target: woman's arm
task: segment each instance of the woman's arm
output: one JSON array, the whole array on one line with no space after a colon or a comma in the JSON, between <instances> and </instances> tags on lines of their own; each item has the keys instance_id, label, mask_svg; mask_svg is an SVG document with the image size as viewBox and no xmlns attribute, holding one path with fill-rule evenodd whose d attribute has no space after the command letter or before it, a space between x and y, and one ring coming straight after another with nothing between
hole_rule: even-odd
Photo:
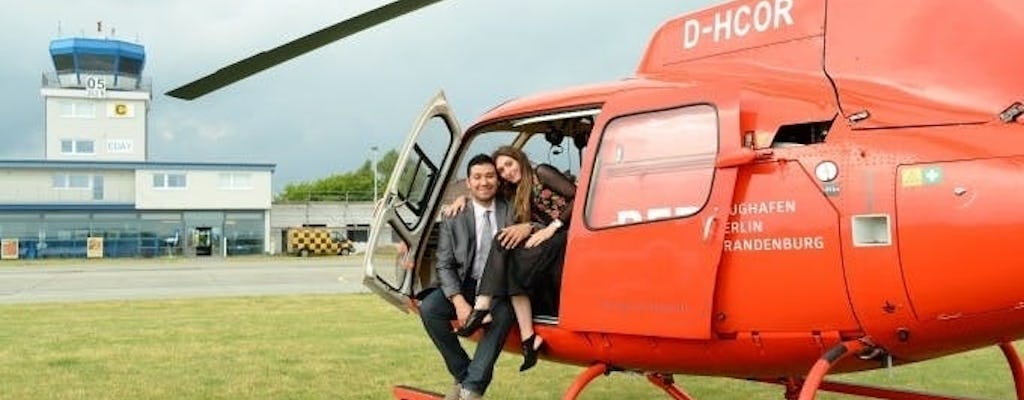
<instances>
[{"instance_id":1,"label":"woman's arm","mask_svg":"<svg viewBox=\"0 0 1024 400\"><path fill-rule=\"evenodd\" d=\"M539 164L536 169L536 173L542 184L550 188L568 200L572 200L575 196L576 190L576 185L563 174L548 164Z\"/></svg>"},{"instance_id":2,"label":"woman's arm","mask_svg":"<svg viewBox=\"0 0 1024 400\"><path fill-rule=\"evenodd\" d=\"M538 178L543 185L550 188L565 199L567 203L564 210L559 216L559 227L568 224L571 217L571 213L574 203L574 199L576 192L576 185L563 174L553 167L546 164L541 164L537 166L536 171Z\"/></svg>"},{"instance_id":3,"label":"woman's arm","mask_svg":"<svg viewBox=\"0 0 1024 400\"><path fill-rule=\"evenodd\" d=\"M453 199L452 203L446 206L442 206L441 213L444 217L452 217L459 213L465 207L469 200L468 196L464 195L460 195Z\"/></svg>"}]
</instances>

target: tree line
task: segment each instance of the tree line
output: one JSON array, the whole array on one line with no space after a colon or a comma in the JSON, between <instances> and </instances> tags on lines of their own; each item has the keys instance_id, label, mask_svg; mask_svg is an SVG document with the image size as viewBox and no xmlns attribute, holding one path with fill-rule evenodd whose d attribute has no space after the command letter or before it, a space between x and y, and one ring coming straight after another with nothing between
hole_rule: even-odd
<instances>
[{"instance_id":1,"label":"tree line","mask_svg":"<svg viewBox=\"0 0 1024 400\"><path fill-rule=\"evenodd\" d=\"M374 191L373 184L373 160L367 159L360 167L353 171L332 175L319 179L287 184L281 193L274 198L278 202L301 201L372 201ZM381 156L376 165L377 175L377 190L378 196L382 194L397 161L398 155L397 151L392 149Z\"/></svg>"}]
</instances>

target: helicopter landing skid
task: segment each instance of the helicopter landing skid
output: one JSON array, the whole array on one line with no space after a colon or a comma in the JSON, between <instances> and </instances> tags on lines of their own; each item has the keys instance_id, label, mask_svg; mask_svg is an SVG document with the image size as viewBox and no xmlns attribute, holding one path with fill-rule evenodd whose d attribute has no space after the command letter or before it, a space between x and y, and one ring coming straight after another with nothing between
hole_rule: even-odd
<instances>
[{"instance_id":1,"label":"helicopter landing skid","mask_svg":"<svg viewBox=\"0 0 1024 400\"><path fill-rule=\"evenodd\" d=\"M853 352L857 352L861 350L865 347L864 343L858 340L844 342L837 345L828 350L813 366L801 386L798 399L801 400L813 400L817 391L821 385L824 377L832 366L837 362ZM787 400L792 395L792 390L787 390Z\"/></svg>"},{"instance_id":2,"label":"helicopter landing skid","mask_svg":"<svg viewBox=\"0 0 1024 400\"><path fill-rule=\"evenodd\" d=\"M657 373L649 373L645 376L651 383L665 391L668 394L675 400L693 400L690 396L675 385L672 375Z\"/></svg>"},{"instance_id":3,"label":"helicopter landing skid","mask_svg":"<svg viewBox=\"0 0 1024 400\"><path fill-rule=\"evenodd\" d=\"M599 363L592 365L578 375L562 398L564 400L575 400L585 387L589 383L599 376L610 372L608 366L604 364ZM693 400L690 396L676 386L672 375L657 373L648 373L644 375L650 382L664 391L675 400Z\"/></svg>"},{"instance_id":4,"label":"helicopter landing skid","mask_svg":"<svg viewBox=\"0 0 1024 400\"><path fill-rule=\"evenodd\" d=\"M812 400L818 390L830 392L847 394L872 398L898 400L963 400L963 397L954 397L936 394L886 388L843 382L822 380L824 376L832 365L849 354L865 349L865 344L858 341L851 341L842 343L831 349L823 355L813 367L804 381L796 379L769 382L786 385L785 399L790 400ZM1003 353L1011 369L1017 400L1024 400L1024 368L1016 350L1011 343L1004 342L999 344L1000 349Z\"/></svg>"},{"instance_id":5,"label":"helicopter landing skid","mask_svg":"<svg viewBox=\"0 0 1024 400\"><path fill-rule=\"evenodd\" d=\"M1018 400L1024 400L1024 367L1022 367L1021 359L1020 358L1012 343L1007 342L1003 342L998 345L1010 367L1014 381L1016 396Z\"/></svg>"}]
</instances>

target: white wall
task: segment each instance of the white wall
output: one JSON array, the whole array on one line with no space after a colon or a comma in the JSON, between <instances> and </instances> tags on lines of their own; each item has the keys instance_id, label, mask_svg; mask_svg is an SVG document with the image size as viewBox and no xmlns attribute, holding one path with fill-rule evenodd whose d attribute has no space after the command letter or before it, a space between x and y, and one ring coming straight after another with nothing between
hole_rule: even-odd
<instances>
[{"instance_id":1,"label":"white wall","mask_svg":"<svg viewBox=\"0 0 1024 400\"><path fill-rule=\"evenodd\" d=\"M155 170L146 169L135 171L136 208L142 210L154 210L158 209L177 210L186 209L203 210L270 209L272 200L272 191L271 172L267 171L194 170ZM184 173L186 177L186 188L154 188L153 176L158 173ZM249 174L251 186L247 189L226 189L221 187L220 174L230 172Z\"/></svg>"},{"instance_id":2,"label":"white wall","mask_svg":"<svg viewBox=\"0 0 1024 400\"><path fill-rule=\"evenodd\" d=\"M112 203L129 204L134 202L135 180L134 171L126 170L105 171L99 170L21 169L6 169L0 171L0 203L15 204L62 203L79 203L102 204ZM89 188L54 188L54 175L59 173L89 176ZM103 198L99 200L94 200L93 181L94 176L103 176Z\"/></svg>"},{"instance_id":3,"label":"white wall","mask_svg":"<svg viewBox=\"0 0 1024 400\"><path fill-rule=\"evenodd\" d=\"M105 98L86 98L84 90L60 89L43 89L42 93L45 99L46 137L45 150L46 158L52 160L121 161L146 161L146 122L149 92L126 92L108 91ZM66 140L92 140L94 144L94 154L62 154L61 141ZM87 102L92 104L92 117L70 117L62 116L62 103Z\"/></svg>"},{"instance_id":4,"label":"white wall","mask_svg":"<svg viewBox=\"0 0 1024 400\"><path fill-rule=\"evenodd\" d=\"M270 227L281 229L299 226L307 224L324 225L328 227L344 227L350 224L372 224L373 202L365 202L318 202L296 203L282 203L274 204L271 212Z\"/></svg>"}]
</instances>

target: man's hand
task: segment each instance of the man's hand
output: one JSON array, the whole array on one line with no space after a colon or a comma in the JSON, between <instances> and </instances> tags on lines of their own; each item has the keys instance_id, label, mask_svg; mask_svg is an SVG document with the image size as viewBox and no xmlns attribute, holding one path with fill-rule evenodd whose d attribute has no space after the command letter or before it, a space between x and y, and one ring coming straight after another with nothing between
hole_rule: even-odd
<instances>
[{"instance_id":1,"label":"man's hand","mask_svg":"<svg viewBox=\"0 0 1024 400\"><path fill-rule=\"evenodd\" d=\"M469 304L461 294L457 294L451 297L451 301L455 308L457 319L460 326L464 324L467 320L469 315L471 312L473 307Z\"/></svg>"},{"instance_id":2,"label":"man's hand","mask_svg":"<svg viewBox=\"0 0 1024 400\"><path fill-rule=\"evenodd\" d=\"M537 231L531 235L527 240L524 246L527 248L532 248L549 239L552 237L556 229L550 226Z\"/></svg>"},{"instance_id":3,"label":"man's hand","mask_svg":"<svg viewBox=\"0 0 1024 400\"><path fill-rule=\"evenodd\" d=\"M531 225L530 223L522 223L519 224L508 226L502 229L497 236L502 246L507 249L510 249L515 247L530 235Z\"/></svg>"}]
</instances>

